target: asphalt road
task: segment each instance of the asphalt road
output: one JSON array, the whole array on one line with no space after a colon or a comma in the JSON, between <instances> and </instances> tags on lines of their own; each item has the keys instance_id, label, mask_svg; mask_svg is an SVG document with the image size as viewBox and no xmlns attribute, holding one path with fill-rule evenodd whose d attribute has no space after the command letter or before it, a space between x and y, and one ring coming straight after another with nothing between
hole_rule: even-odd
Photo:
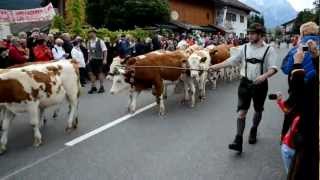
<instances>
[{"instance_id":1,"label":"asphalt road","mask_svg":"<svg viewBox=\"0 0 320 180\"><path fill-rule=\"evenodd\" d=\"M236 111L238 81L232 82L220 82L216 90L208 91L206 101L198 104L192 109L179 103L183 95L174 95L172 90L166 103L167 113L164 117L159 117L155 107L142 112L133 117L126 117L119 119L127 114L127 108L128 98L126 94L112 96L107 93L103 95L87 95L84 88L80 104L80 128L70 134L65 133L67 105L63 105L61 114L57 120L49 120L46 126L42 129L44 144L39 148L32 148L32 130L29 124L29 117L25 115L17 117L13 122L10 130L8 148L8 153L0 157L0 179L35 180L85 180L89 179L102 180L236 180L278 180L285 179L285 174L281 159L279 140L283 116L276 106L274 102L267 100L265 107L265 111L258 135L259 142L255 145L250 145L246 142L251 124L252 112L249 113L245 134L244 153L240 156L228 150L227 145L234 139L236 124ZM269 92L281 91L286 92L287 88L286 77L279 73L269 81ZM97 134L72 146L66 146L65 143L103 126L106 130L98 129ZM138 99L138 109L155 102L150 93L143 93ZM279 58L279 64L287 49L278 50ZM116 120L118 124L111 127L106 127ZM110 82L106 82L106 89L110 88Z\"/></svg>"}]
</instances>

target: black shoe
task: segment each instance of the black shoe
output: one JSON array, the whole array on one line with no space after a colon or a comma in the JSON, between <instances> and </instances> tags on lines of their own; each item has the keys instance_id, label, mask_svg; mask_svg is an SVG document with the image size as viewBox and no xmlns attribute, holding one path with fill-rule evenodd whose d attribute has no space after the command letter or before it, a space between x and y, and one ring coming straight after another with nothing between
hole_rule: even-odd
<instances>
[{"instance_id":1,"label":"black shoe","mask_svg":"<svg viewBox=\"0 0 320 180\"><path fill-rule=\"evenodd\" d=\"M243 137L239 135L236 135L236 136L232 144L229 144L229 149L237 151L240 153L242 153L242 147L243 141Z\"/></svg>"},{"instance_id":2,"label":"black shoe","mask_svg":"<svg viewBox=\"0 0 320 180\"><path fill-rule=\"evenodd\" d=\"M98 93L104 93L105 91L105 90L103 86L102 85L99 89Z\"/></svg>"},{"instance_id":3,"label":"black shoe","mask_svg":"<svg viewBox=\"0 0 320 180\"><path fill-rule=\"evenodd\" d=\"M248 142L250 143L248 144L256 144L257 140L257 128L251 128Z\"/></svg>"},{"instance_id":4,"label":"black shoe","mask_svg":"<svg viewBox=\"0 0 320 180\"><path fill-rule=\"evenodd\" d=\"M97 88L96 87L92 87L90 91L89 90L88 94L93 94L97 92Z\"/></svg>"}]
</instances>

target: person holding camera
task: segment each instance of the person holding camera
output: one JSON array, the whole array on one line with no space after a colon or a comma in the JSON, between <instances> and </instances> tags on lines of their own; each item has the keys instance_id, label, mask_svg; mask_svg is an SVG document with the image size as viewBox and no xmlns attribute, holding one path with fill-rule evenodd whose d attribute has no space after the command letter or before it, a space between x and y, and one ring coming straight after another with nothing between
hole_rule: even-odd
<instances>
[{"instance_id":1,"label":"person holding camera","mask_svg":"<svg viewBox=\"0 0 320 180\"><path fill-rule=\"evenodd\" d=\"M272 77L277 71L276 60L277 62L277 55L272 47L268 45L263 41L263 36L266 34L265 27L258 23L253 23L248 30L250 42L241 46L241 49L237 55L231 57L222 63L211 66L210 69L215 70L226 67L235 65L241 63L241 69L240 73L242 77L241 80L238 91L238 106L237 110L238 114L237 121L237 132L234 141L229 145L229 149L237 151L240 153L242 152L243 136L246 120L246 116L250 106L251 101L253 101L255 112L253 118L253 124L250 131L249 140L249 144L255 144L257 141L257 130L262 118L262 113L264 109L264 105L268 89L268 78Z\"/></svg>"},{"instance_id":2,"label":"person holding camera","mask_svg":"<svg viewBox=\"0 0 320 180\"><path fill-rule=\"evenodd\" d=\"M289 86L289 94L293 94L295 92L299 92L299 95L296 95L295 102L297 110L300 112L300 120L297 128L298 131L294 138L295 152L289 171L288 179L292 180L305 179L316 179L318 170L319 150L318 138L319 138L318 130L319 126L319 113L318 115L319 107L319 71L319 48L320 44L319 27L313 22L304 23L300 28L300 37L299 47L291 49L283 62L282 71L289 76L293 85Z\"/></svg>"}]
</instances>

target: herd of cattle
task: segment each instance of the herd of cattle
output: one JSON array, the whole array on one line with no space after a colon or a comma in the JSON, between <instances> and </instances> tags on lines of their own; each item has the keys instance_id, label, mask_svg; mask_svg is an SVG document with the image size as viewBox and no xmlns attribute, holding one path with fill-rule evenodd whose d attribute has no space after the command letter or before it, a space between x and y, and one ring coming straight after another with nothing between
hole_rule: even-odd
<instances>
[{"instance_id":1,"label":"herd of cattle","mask_svg":"<svg viewBox=\"0 0 320 180\"><path fill-rule=\"evenodd\" d=\"M111 94L115 94L127 90L129 93L130 101L128 109L130 113L134 113L136 109L136 98L143 90L151 90L156 99L159 109L159 114L164 115L165 111L164 100L167 95L167 86L171 84L175 85L179 84L183 84L184 90L184 97L183 102L189 102L191 107L195 107L196 97L197 93L201 101L205 99L207 82L212 83L212 87L216 89L217 79L232 80L239 77L239 67L235 67L223 69L214 72L208 71L210 65L222 62L240 49L227 45L211 46L204 48L194 45L186 49L182 49L171 52L159 50L135 57L124 59L116 57L111 65L107 79L112 80ZM44 112L46 108L62 103L65 99L69 104L69 114L66 131L70 132L78 127L78 109L81 87L79 81L79 74L78 63L73 60L70 61L55 61L44 63L32 63L11 67L7 69L0 69L0 129L2 132L0 143L0 155L5 153L7 149L8 133L10 123L17 114L26 112L30 114L30 123L33 127L34 139L33 145L37 147L42 144L42 137L40 129L45 123Z\"/></svg>"}]
</instances>

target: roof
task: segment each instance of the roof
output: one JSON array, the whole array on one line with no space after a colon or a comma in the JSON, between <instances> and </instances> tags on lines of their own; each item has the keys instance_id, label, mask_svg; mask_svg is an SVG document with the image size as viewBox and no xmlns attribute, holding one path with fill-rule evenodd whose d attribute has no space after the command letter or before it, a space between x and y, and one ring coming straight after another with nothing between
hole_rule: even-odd
<instances>
[{"instance_id":1,"label":"roof","mask_svg":"<svg viewBox=\"0 0 320 180\"><path fill-rule=\"evenodd\" d=\"M41 21L37 22L33 22L17 23L11 23L10 26L11 31L13 34L17 34L22 31L27 32L31 31L34 27L39 27L42 32L46 32L49 31L51 23L51 21Z\"/></svg>"},{"instance_id":2,"label":"roof","mask_svg":"<svg viewBox=\"0 0 320 180\"><path fill-rule=\"evenodd\" d=\"M296 18L293 19L282 24L280 25L285 26L294 22L295 22Z\"/></svg>"},{"instance_id":3,"label":"roof","mask_svg":"<svg viewBox=\"0 0 320 180\"><path fill-rule=\"evenodd\" d=\"M248 12L252 11L257 13L261 13L260 12L253 8L249 6L244 3L243 3L238 0L212 0L212 1L223 4L224 5L230 6L236 8L236 9L240 9Z\"/></svg>"},{"instance_id":4,"label":"roof","mask_svg":"<svg viewBox=\"0 0 320 180\"><path fill-rule=\"evenodd\" d=\"M183 29L186 30L190 31L191 30L198 30L206 32L219 32L217 31L225 32L223 28L213 25L203 26L193 25L188 23L177 21L170 21L171 24L178 27Z\"/></svg>"}]
</instances>

